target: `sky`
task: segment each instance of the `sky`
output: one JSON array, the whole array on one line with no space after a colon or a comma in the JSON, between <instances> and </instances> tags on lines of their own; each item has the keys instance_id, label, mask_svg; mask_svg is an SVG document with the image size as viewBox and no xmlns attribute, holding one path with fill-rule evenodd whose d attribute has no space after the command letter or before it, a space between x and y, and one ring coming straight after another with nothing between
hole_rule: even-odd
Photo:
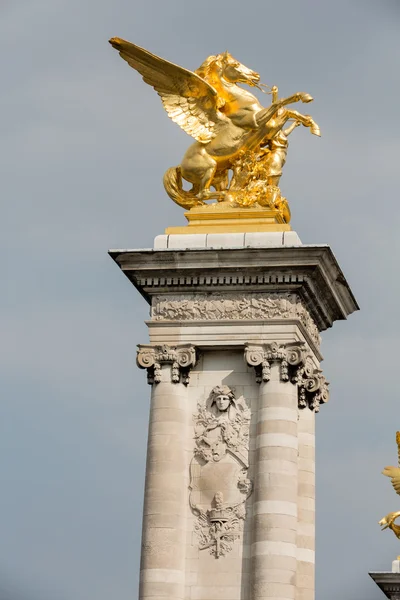
<instances>
[{"instance_id":1,"label":"sky","mask_svg":"<svg viewBox=\"0 0 400 600\"><path fill-rule=\"evenodd\" d=\"M168 119L157 96L106 42L112 35L125 38L193 71L209 55L228 50L242 63L260 73L263 83L278 85L282 96L307 90L316 100L306 108L322 128L321 140L299 127L292 136L281 187L291 206L293 227L305 244L330 244L362 309L323 334L324 375L331 381L331 398L317 418L317 598L355 600L381 597L367 571L388 570L400 550L400 542L388 531L381 533L377 521L387 513L400 509L400 500L380 471L397 460L395 431L400 428L398 379L400 211L398 207L400 62L400 5L397 0L263 0L231 1L155 0L0 0L1 130L0 152L2 293L0 303L2 401L0 407L0 597L9 600L129 600L137 596L141 518L149 397L145 374L135 367L136 343L147 343L148 306L107 255L108 248L149 248L167 226L185 224L183 210L171 202L162 189L162 175L169 166L178 164L191 139Z\"/></svg>"}]
</instances>

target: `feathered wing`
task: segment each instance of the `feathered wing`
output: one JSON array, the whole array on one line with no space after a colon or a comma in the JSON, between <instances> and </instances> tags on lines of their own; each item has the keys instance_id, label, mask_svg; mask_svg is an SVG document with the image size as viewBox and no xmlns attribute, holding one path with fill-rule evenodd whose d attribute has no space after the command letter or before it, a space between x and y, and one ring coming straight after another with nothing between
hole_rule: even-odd
<instances>
[{"instance_id":1,"label":"feathered wing","mask_svg":"<svg viewBox=\"0 0 400 600\"><path fill-rule=\"evenodd\" d=\"M400 495L400 467L386 466L382 472L385 475L391 478L391 480L394 490L395 488L396 493Z\"/></svg>"},{"instance_id":2,"label":"feathered wing","mask_svg":"<svg viewBox=\"0 0 400 600\"><path fill-rule=\"evenodd\" d=\"M396 442L398 449L398 463L400 467L400 431L397 431L396 434Z\"/></svg>"},{"instance_id":3,"label":"feathered wing","mask_svg":"<svg viewBox=\"0 0 400 600\"><path fill-rule=\"evenodd\" d=\"M144 81L155 89L161 98L169 117L187 133L200 142L209 142L215 135L213 131L216 122L220 117L217 108L217 91L203 79L194 73L161 58L140 47L119 38L112 38L109 43L119 51L120 56L132 67L142 75Z\"/></svg>"}]
</instances>

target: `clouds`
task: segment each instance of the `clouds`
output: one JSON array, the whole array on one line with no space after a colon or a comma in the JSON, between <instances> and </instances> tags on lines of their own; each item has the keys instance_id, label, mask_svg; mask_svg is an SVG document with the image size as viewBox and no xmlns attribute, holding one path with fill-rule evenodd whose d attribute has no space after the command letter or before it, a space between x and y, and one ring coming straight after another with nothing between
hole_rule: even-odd
<instances>
[{"instance_id":1,"label":"clouds","mask_svg":"<svg viewBox=\"0 0 400 600\"><path fill-rule=\"evenodd\" d=\"M43 0L1 4L0 49L3 58L1 106L2 116L1 172L3 268L1 372L4 396L0 424L2 493L0 499L3 545L0 549L0 570L11 583L23 577L28 590L40 590L40 598L131 598L137 582L148 396L144 375L134 366L135 344L146 342L147 306L105 253L108 247L149 247L166 226L184 224L183 212L166 198L161 182L164 169L179 162L190 139L168 119L157 96L106 42L113 35L124 37L188 68L196 68L208 54L229 49L241 62L259 71L263 82L279 85L282 95L304 89L316 98L307 109L321 126L323 136L320 140L299 129L291 138L288 161L281 184L293 212L293 226L305 243L330 243L363 310L323 334L324 371L332 384L331 400L318 417L317 533L318 595L330 600L345 594L350 599L376 593L366 571L389 568L398 551L394 536L381 534L376 521L399 502L387 481L379 474L382 467L396 459L397 378L399 215L396 196L399 131L396 118L400 84L398 78L398 9L395 2L271 2L251 0L245 4L179 1L146 3L123 0Z\"/></svg>"}]
</instances>

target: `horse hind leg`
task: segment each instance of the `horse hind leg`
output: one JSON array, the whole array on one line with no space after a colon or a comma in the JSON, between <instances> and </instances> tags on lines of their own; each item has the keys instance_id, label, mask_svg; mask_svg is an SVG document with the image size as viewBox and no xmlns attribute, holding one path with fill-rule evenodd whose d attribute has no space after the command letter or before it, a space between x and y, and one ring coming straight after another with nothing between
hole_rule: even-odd
<instances>
[{"instance_id":1,"label":"horse hind leg","mask_svg":"<svg viewBox=\"0 0 400 600\"><path fill-rule=\"evenodd\" d=\"M221 192L227 190L229 186L229 171L230 170L226 169L224 170L220 170L215 173L213 177L211 185L212 185L217 192Z\"/></svg>"},{"instance_id":2,"label":"horse hind leg","mask_svg":"<svg viewBox=\"0 0 400 600\"><path fill-rule=\"evenodd\" d=\"M195 143L186 153L181 165L182 171L182 176L188 181L192 183L197 192L197 197L200 199L206 199L211 195L210 188L217 166L217 162L206 152L204 147L200 147Z\"/></svg>"},{"instance_id":3,"label":"horse hind leg","mask_svg":"<svg viewBox=\"0 0 400 600\"><path fill-rule=\"evenodd\" d=\"M216 171L216 162L215 165L211 166L204 172L203 176L200 181L199 186L199 191L197 195L199 199L204 199L209 196L210 192L210 187L212 183L213 178Z\"/></svg>"}]
</instances>

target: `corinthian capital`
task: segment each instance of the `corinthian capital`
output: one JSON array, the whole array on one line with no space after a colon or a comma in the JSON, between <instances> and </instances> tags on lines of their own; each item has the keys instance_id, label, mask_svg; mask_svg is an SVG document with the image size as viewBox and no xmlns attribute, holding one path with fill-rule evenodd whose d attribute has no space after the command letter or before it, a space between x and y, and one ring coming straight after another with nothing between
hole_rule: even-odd
<instances>
[{"instance_id":1,"label":"corinthian capital","mask_svg":"<svg viewBox=\"0 0 400 600\"><path fill-rule=\"evenodd\" d=\"M311 356L307 354L302 344L292 344L280 345L274 342L270 344L257 346L251 345L245 345L245 359L248 365L255 368L256 383L269 382L271 374L271 363L280 362L280 381L298 385L298 405L300 409L308 408L318 413L320 404L327 402L329 397L328 383L323 375L321 370L316 368Z\"/></svg>"},{"instance_id":2,"label":"corinthian capital","mask_svg":"<svg viewBox=\"0 0 400 600\"><path fill-rule=\"evenodd\" d=\"M304 361L304 352L300 345L280 345L273 341L270 345L254 346L246 345L245 350L245 359L248 365L255 367L256 380L258 383L270 381L270 366L272 362L280 362L280 376L282 381L289 381L289 367L298 367L302 365Z\"/></svg>"},{"instance_id":3,"label":"corinthian capital","mask_svg":"<svg viewBox=\"0 0 400 600\"><path fill-rule=\"evenodd\" d=\"M148 379L148 384L159 383L161 380L161 365L168 364L171 366L171 381L178 384L181 380L186 386L189 382L189 375L190 369L196 364L196 354L195 347L186 343L185 345L174 346L138 345L137 356L137 364L140 368L147 369Z\"/></svg>"}]
</instances>

